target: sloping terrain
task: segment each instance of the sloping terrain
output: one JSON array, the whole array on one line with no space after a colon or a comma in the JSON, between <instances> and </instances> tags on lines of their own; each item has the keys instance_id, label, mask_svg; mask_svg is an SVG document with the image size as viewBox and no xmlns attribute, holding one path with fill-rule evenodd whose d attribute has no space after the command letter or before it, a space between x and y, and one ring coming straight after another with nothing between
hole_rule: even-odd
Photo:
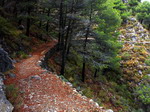
<instances>
[{"instance_id":1,"label":"sloping terrain","mask_svg":"<svg viewBox=\"0 0 150 112\"><path fill-rule=\"evenodd\" d=\"M137 18L131 17L128 22L128 24L120 29L121 33L122 33L120 36L120 41L123 42L123 47L121 51L121 56L122 60L121 65L122 63L123 72L124 76L123 79L128 81L128 84L132 86L130 87L134 87L142 80L143 76L150 74L150 67L149 63L150 55L150 37L149 32L135 19Z\"/></svg>"},{"instance_id":2,"label":"sloping terrain","mask_svg":"<svg viewBox=\"0 0 150 112\"><path fill-rule=\"evenodd\" d=\"M41 68L40 66L41 60L46 52L56 44L56 41L51 41L53 42L46 43L36 48L35 49L32 54L30 58L25 59L15 64L16 69L15 70L16 77L14 78L10 77L6 77L8 78L5 82L6 85L14 84L15 85L19 88L19 91L23 101L21 107L14 111L21 112L97 112L105 112L98 105L98 104L94 102L94 101L82 96L78 93L76 91L74 88L70 87L70 84L68 83L63 82L57 75L50 72Z\"/></svg>"}]
</instances>

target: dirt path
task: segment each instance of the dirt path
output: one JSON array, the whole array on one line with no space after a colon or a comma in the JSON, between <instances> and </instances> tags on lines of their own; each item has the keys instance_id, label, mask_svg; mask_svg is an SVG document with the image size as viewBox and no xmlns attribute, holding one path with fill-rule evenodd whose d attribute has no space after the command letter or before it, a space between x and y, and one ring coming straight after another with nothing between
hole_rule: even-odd
<instances>
[{"instance_id":1,"label":"dirt path","mask_svg":"<svg viewBox=\"0 0 150 112\"><path fill-rule=\"evenodd\" d=\"M98 105L91 100L84 97L77 93L75 89L74 89L64 82L56 75L43 69L39 66L39 62L46 52L56 44L56 40L48 43L41 45L34 50L36 51L33 52L31 57L23 60L15 64L15 70L16 78L9 78L5 81L5 85L14 84L18 87L24 103L21 107L18 112L104 112Z\"/></svg>"}]
</instances>

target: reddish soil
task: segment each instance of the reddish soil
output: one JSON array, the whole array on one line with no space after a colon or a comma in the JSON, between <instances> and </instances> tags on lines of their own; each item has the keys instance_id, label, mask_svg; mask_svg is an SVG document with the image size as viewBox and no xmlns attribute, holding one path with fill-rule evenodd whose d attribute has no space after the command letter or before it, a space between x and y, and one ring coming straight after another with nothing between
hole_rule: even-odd
<instances>
[{"instance_id":1,"label":"reddish soil","mask_svg":"<svg viewBox=\"0 0 150 112\"><path fill-rule=\"evenodd\" d=\"M23 100L22 102L23 102L22 106L17 110L14 112L104 112L96 103L89 99L78 94L75 89L70 86L66 83L61 80L57 75L53 73L43 69L39 66L39 62L46 52L56 44L56 40L51 42L45 43L39 46L33 51L32 56L26 59L24 59L19 62L15 64L15 70L16 78L13 78L7 77L7 80L5 82L6 85L14 84L15 85L19 88L20 94ZM32 77L32 76L36 76L37 77Z\"/></svg>"}]
</instances>

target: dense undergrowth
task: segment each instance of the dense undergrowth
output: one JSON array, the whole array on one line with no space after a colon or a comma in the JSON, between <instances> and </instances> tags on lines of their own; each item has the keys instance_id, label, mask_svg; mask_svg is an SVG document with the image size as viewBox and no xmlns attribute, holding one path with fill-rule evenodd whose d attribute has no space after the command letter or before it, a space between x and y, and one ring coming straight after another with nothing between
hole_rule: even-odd
<instances>
[{"instance_id":1,"label":"dense undergrowth","mask_svg":"<svg viewBox=\"0 0 150 112\"><path fill-rule=\"evenodd\" d=\"M29 37L25 35L24 30L19 30L15 24L14 26L15 22L10 21L2 17L0 17L0 32L1 36L0 38L1 38L0 42L4 49L10 54L12 58L19 58L21 59L29 57L29 53L34 49L31 48L33 48L38 45L39 45L44 42L45 42L45 40L47 41L51 39L44 31L37 27L31 26L32 29L33 27L32 33L31 31L31 36ZM46 38L44 41L43 37L45 37ZM47 38L48 37L48 39Z\"/></svg>"},{"instance_id":2,"label":"dense undergrowth","mask_svg":"<svg viewBox=\"0 0 150 112\"><path fill-rule=\"evenodd\" d=\"M132 108L134 104L133 101L134 100L132 95L128 89L127 85L120 81L121 80L116 80L112 74L112 72L103 75L101 71L98 72L98 76L95 78L93 77L94 75L91 68L89 67L86 68L86 79L84 84L81 80L81 71L80 67L82 64L82 57L75 52L72 52L69 57L67 63L65 76L63 77L64 81L68 81L72 83L75 88L82 94L90 98L95 99L93 100L99 103L99 105L103 106L107 108L111 108L116 111L121 111L125 112L126 111L133 110L133 108ZM54 62L52 66L52 64L49 64L53 71L58 71L59 69L59 67L55 65L54 66ZM59 64L59 61L56 56L55 59L55 63ZM93 70L94 72L94 69Z\"/></svg>"}]
</instances>

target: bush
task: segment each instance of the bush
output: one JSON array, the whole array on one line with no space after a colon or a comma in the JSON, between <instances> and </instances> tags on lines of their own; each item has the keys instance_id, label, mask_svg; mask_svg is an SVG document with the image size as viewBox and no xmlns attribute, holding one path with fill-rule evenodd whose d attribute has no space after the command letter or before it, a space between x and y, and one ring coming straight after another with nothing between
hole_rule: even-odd
<instances>
[{"instance_id":1,"label":"bush","mask_svg":"<svg viewBox=\"0 0 150 112\"><path fill-rule=\"evenodd\" d=\"M24 59L26 59L28 56L25 52L21 51L19 51L18 54L19 58Z\"/></svg>"},{"instance_id":2,"label":"bush","mask_svg":"<svg viewBox=\"0 0 150 112\"><path fill-rule=\"evenodd\" d=\"M20 33L21 32L17 31L17 29L10 24L7 20L2 17L0 17L0 33L2 36L5 35L15 37L17 37Z\"/></svg>"},{"instance_id":3,"label":"bush","mask_svg":"<svg viewBox=\"0 0 150 112\"><path fill-rule=\"evenodd\" d=\"M15 100L17 98L18 94L18 88L15 87L15 85L8 85L10 86L6 86L6 92L8 97L10 97L10 96Z\"/></svg>"},{"instance_id":4,"label":"bush","mask_svg":"<svg viewBox=\"0 0 150 112\"><path fill-rule=\"evenodd\" d=\"M19 111L22 104L23 104L23 100L19 93L19 89L16 87L14 86L16 85L10 84L12 85L7 85L6 88L6 95L9 101L13 104L15 108L14 109L15 112L18 112L18 109Z\"/></svg>"},{"instance_id":5,"label":"bush","mask_svg":"<svg viewBox=\"0 0 150 112\"><path fill-rule=\"evenodd\" d=\"M146 59L148 60L145 60L145 64L148 66L150 66L150 59Z\"/></svg>"},{"instance_id":6,"label":"bush","mask_svg":"<svg viewBox=\"0 0 150 112\"><path fill-rule=\"evenodd\" d=\"M124 52L121 57L122 57L122 60L129 60L131 58L131 54L127 53L129 52Z\"/></svg>"},{"instance_id":7,"label":"bush","mask_svg":"<svg viewBox=\"0 0 150 112\"><path fill-rule=\"evenodd\" d=\"M139 100L143 101L141 102L145 104L150 104L150 84L146 83L148 84L142 84L136 88L136 93L138 96Z\"/></svg>"},{"instance_id":8,"label":"bush","mask_svg":"<svg viewBox=\"0 0 150 112\"><path fill-rule=\"evenodd\" d=\"M84 89L82 93L89 98L92 98L94 94L91 88L89 87L85 89Z\"/></svg>"},{"instance_id":9,"label":"bush","mask_svg":"<svg viewBox=\"0 0 150 112\"><path fill-rule=\"evenodd\" d=\"M98 96L101 100L101 101L106 102L110 101L109 100L109 97L107 96L107 92L103 90L100 90Z\"/></svg>"}]
</instances>

